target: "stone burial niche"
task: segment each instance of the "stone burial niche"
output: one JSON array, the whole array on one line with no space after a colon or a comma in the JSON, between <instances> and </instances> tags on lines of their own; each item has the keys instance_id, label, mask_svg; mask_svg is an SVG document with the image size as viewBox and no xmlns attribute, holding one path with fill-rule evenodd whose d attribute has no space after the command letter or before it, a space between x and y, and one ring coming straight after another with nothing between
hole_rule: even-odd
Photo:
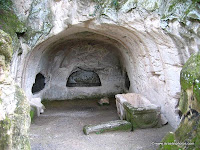
<instances>
[{"instance_id":1,"label":"stone burial niche","mask_svg":"<svg viewBox=\"0 0 200 150\"><path fill-rule=\"evenodd\" d=\"M67 81L67 82L66 86L69 87L88 87L101 86L101 82L99 77L98 74L93 71L85 70L80 69L80 70L77 71L72 73L69 77Z\"/></svg>"},{"instance_id":2,"label":"stone burial niche","mask_svg":"<svg viewBox=\"0 0 200 150\"><path fill-rule=\"evenodd\" d=\"M34 97L39 97L43 99L56 100L60 100L82 98L93 98L107 96L114 96L115 94L122 93L128 89L127 84L128 76L123 66L123 62L122 57L120 52L116 46L111 43L115 42L105 36L90 32L85 31L71 35L67 37L59 39L56 41L50 44L41 51L41 48L36 51L33 51L32 56L30 56L29 62L31 65L30 70L27 74L27 78L29 78L26 89L29 90L29 87L32 86L32 90L30 94ZM33 59L39 59L37 57L41 58L37 61ZM35 72L36 76L33 76L33 72ZM33 67L34 62L36 67Z\"/></svg>"}]
</instances>

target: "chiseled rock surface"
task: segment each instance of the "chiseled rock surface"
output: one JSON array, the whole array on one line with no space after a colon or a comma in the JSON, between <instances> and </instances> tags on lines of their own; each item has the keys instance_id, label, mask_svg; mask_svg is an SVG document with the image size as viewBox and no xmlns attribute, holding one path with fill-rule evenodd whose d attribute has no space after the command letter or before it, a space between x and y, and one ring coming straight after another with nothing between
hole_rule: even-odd
<instances>
[{"instance_id":1,"label":"chiseled rock surface","mask_svg":"<svg viewBox=\"0 0 200 150\"><path fill-rule=\"evenodd\" d=\"M12 55L12 41L9 35L4 32L0 29L0 59L1 57L0 64L0 80L1 78L0 85L0 149L5 150L28 150L30 149L30 145L28 135L28 131L30 124L30 115L29 117L30 108L29 104L23 92L20 87L16 86L13 80L10 76L9 72L11 55Z\"/></svg>"},{"instance_id":2,"label":"chiseled rock surface","mask_svg":"<svg viewBox=\"0 0 200 150\"><path fill-rule=\"evenodd\" d=\"M59 47L71 39L77 39L76 34L88 32L96 34L94 35L82 35L82 38L108 42L116 48L115 50L120 56L122 75L127 72L130 82L130 87L128 92L140 93L147 97L152 103L161 107L161 111L166 117L170 124L175 128L179 124L180 120L175 107L177 105L181 90L179 80L180 71L183 65L193 52L197 52L200 43L199 36L199 3L196 1L188 1L184 2L176 0L167 1L161 0L157 1L147 0L138 1L134 0L120 1L105 0L101 1L85 0L83 1L79 0L75 1L67 0L55 1L39 0L35 1L29 0L13 0L18 16L30 26L24 36L20 38L23 53L19 56L15 54L13 60L13 76L15 76L17 82L21 84L28 98L32 97L31 89L37 73L41 72L45 75L47 82L45 87L36 97L51 99L55 97L59 99L65 99L67 94L72 98L90 96L95 92L95 96L104 93L103 90L109 91L113 87L108 87L101 89L87 90L77 89L73 90L65 87L66 80L67 76L63 76L71 71L63 65L57 60L62 60L62 51ZM57 66L57 68L47 68L50 66ZM53 91L54 87L57 87L58 91ZM48 56L51 54L56 54L52 57ZM110 72L106 71L108 78ZM52 63L48 64L50 58ZM55 74L51 74L53 69Z\"/></svg>"},{"instance_id":3,"label":"chiseled rock surface","mask_svg":"<svg viewBox=\"0 0 200 150\"><path fill-rule=\"evenodd\" d=\"M96 125L85 125L83 128L83 130L84 134L89 135L87 134L94 133L99 134L104 132L111 131L122 130L126 131L130 131L132 130L132 126L130 122L123 120L114 120L116 121L112 121L103 123Z\"/></svg>"}]
</instances>

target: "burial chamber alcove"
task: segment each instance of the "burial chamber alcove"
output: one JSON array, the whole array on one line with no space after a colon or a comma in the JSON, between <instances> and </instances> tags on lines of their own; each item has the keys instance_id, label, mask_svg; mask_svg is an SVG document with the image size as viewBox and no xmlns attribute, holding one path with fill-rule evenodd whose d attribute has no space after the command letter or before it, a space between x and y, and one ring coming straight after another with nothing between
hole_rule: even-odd
<instances>
[{"instance_id":1,"label":"burial chamber alcove","mask_svg":"<svg viewBox=\"0 0 200 150\"><path fill-rule=\"evenodd\" d=\"M122 93L127 89L127 72L123 64L122 54L116 46L110 43L117 42L102 35L86 31L78 33L72 35L58 40L48 45L45 49L38 51L33 52L30 57L28 64L32 64L31 72L25 72L28 73L28 85L26 89L30 92L30 85L32 85L32 93L29 94L33 97L39 97L43 99L54 100L59 100L87 98L92 98L108 96L114 96L115 94ZM45 78L45 84L43 79L37 80L42 74ZM43 88L36 89L36 85L44 85ZM33 79L33 71L37 75ZM37 65L33 65L33 64L37 62ZM37 61L32 58L38 59ZM40 57L39 59L36 57Z\"/></svg>"},{"instance_id":2,"label":"burial chamber alcove","mask_svg":"<svg viewBox=\"0 0 200 150\"><path fill-rule=\"evenodd\" d=\"M29 99L40 97L41 99L56 100L61 100L83 98L103 97L128 92L141 94L150 100L154 104L161 107L161 111L167 118L170 123L175 127L179 122L179 118L175 111L175 108L177 100L177 92L179 91L178 78L179 80L178 72L180 69L169 64L171 59L179 61L164 51L168 50L169 44L162 45L167 42L175 49L171 39L167 36L162 36L163 39L156 40L157 34L164 34L160 32L152 36L149 34L144 34L139 31L131 31L123 27L111 25L96 25L91 23L91 27L85 27L89 24L81 24L78 26L73 26L52 36L46 40L41 42L28 53L23 70L21 85ZM71 77L75 76L77 77L85 71L91 73L92 78L96 76L95 82L93 82L99 86L95 86L93 83L89 86L82 85L80 86L69 86L68 81L72 82ZM33 95L31 89L35 81L36 75L39 73L43 74L45 78L45 88ZM87 81L90 77L82 76L77 80Z\"/></svg>"}]
</instances>

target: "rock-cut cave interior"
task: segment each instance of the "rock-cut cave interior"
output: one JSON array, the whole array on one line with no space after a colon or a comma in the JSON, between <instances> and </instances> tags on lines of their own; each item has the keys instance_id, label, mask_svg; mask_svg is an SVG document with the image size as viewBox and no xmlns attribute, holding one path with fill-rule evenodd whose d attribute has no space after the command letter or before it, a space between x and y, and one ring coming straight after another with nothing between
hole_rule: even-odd
<instances>
[{"instance_id":1,"label":"rock-cut cave interior","mask_svg":"<svg viewBox=\"0 0 200 150\"><path fill-rule=\"evenodd\" d=\"M130 82L128 76L126 68L125 68L121 52L112 42L116 42L102 35L90 32L82 32L70 36L69 38L61 40L57 43L53 43L41 52L41 49L39 49L32 54L31 58L28 63L32 69L27 71L26 77L29 79L25 81L28 86L28 90L30 94L36 97L40 97L44 99L55 100L73 99L77 98L88 97L95 97L114 96L115 94L122 93L128 90L130 86ZM41 58L36 61L33 58L37 57Z\"/></svg>"},{"instance_id":2,"label":"rock-cut cave interior","mask_svg":"<svg viewBox=\"0 0 200 150\"><path fill-rule=\"evenodd\" d=\"M27 58L24 71L23 70L22 86L27 96L34 101L38 98L44 100L46 110L51 109L56 109L56 114L65 112L65 116L71 113L72 105L74 111L80 112L83 112L77 116L83 115L82 123L81 129L87 123L96 124L103 122L114 120L119 120L119 111L116 107L115 96L116 94L129 93L136 91L140 92L140 90L147 86L145 95L148 94L151 101L155 104L161 105L165 102L154 98L160 94L155 95L154 89L149 87L153 86L147 82L149 74L142 69L149 66L141 66L144 60L137 56L138 52L144 53L146 50L142 42L138 43L137 38L126 38L131 41L125 43L116 39L111 36L82 28L80 28L81 32L76 32L76 30L72 28L72 34L66 34L66 31L43 42L34 48ZM99 107L97 103L100 99L109 97L111 106ZM63 123L69 122L70 117L66 117L62 122ZM168 109L162 107L160 112L164 112ZM67 101L69 103L75 103L70 106L66 105ZM150 122L154 119L142 119ZM37 118L42 121L43 115ZM89 117L91 115L97 115L95 118ZM47 111L48 116L53 115ZM100 112L103 116L98 116ZM80 127L76 123L74 126ZM33 146L36 141L32 141ZM130 50L130 46L133 51L132 53ZM58 107L58 102L60 103L60 107ZM172 112L168 111L166 112L169 114ZM144 76L144 80L140 78ZM57 106L53 106L55 102ZM84 115L86 112L90 114ZM36 126L32 125L32 129ZM147 115L143 115L147 118ZM43 128L49 128L44 126ZM167 127L166 130L170 130Z\"/></svg>"}]
</instances>

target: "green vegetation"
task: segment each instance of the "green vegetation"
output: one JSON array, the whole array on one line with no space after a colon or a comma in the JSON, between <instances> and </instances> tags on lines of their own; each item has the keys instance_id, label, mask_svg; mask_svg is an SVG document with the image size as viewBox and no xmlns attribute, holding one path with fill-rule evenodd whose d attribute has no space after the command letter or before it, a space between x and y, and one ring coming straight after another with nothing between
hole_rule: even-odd
<instances>
[{"instance_id":1,"label":"green vegetation","mask_svg":"<svg viewBox=\"0 0 200 150\"><path fill-rule=\"evenodd\" d=\"M200 113L199 115L200 109L200 95L199 97L200 91L200 85L199 81L200 77L200 52L198 52L190 57L183 67L181 73L180 80L182 89L181 96L179 103L179 108L183 114L184 116L178 128L175 132L176 133L166 136L163 140L163 142L168 142L168 139L183 143L192 143L192 145L186 145L188 144L183 145L179 145L179 149L195 150L200 148ZM170 146L165 146L161 145L159 148L163 150L168 149L176 149L176 147ZM193 114L192 111L197 112Z\"/></svg>"},{"instance_id":2,"label":"green vegetation","mask_svg":"<svg viewBox=\"0 0 200 150\"><path fill-rule=\"evenodd\" d=\"M176 143L176 142L175 138L174 133L171 132L167 134L161 142L162 143L164 144L162 145L160 145L159 148L161 150L182 150L180 149L179 148L177 145L169 145L172 143Z\"/></svg>"},{"instance_id":3,"label":"green vegetation","mask_svg":"<svg viewBox=\"0 0 200 150\"><path fill-rule=\"evenodd\" d=\"M184 90L188 89L193 88L194 97L195 97L198 103L200 103L200 92L199 94L200 88L200 73L199 75L200 71L200 52L198 52L198 53L191 56L185 64L181 72L180 79L182 89Z\"/></svg>"},{"instance_id":4,"label":"green vegetation","mask_svg":"<svg viewBox=\"0 0 200 150\"><path fill-rule=\"evenodd\" d=\"M186 114L188 110L189 106L188 108L188 95L186 91L182 89L181 95L180 99L181 99L179 103L179 110L184 114Z\"/></svg>"},{"instance_id":5,"label":"green vegetation","mask_svg":"<svg viewBox=\"0 0 200 150\"><path fill-rule=\"evenodd\" d=\"M180 126L178 128L175 132L176 133L168 133L164 138L161 143L163 143L163 145L160 145L159 150L180 150L178 149L182 150L184 149L191 150L195 150L200 148L200 118L199 116L192 120L188 120L187 118L181 122ZM174 142L177 145L173 145ZM181 144L179 146L179 143L183 143ZM189 144L187 146L187 143L191 143Z\"/></svg>"},{"instance_id":6,"label":"green vegetation","mask_svg":"<svg viewBox=\"0 0 200 150\"><path fill-rule=\"evenodd\" d=\"M200 121L196 130L193 132L197 135L196 136L195 135L191 141L192 143L196 143L195 144L194 146L198 148L200 148Z\"/></svg>"},{"instance_id":7,"label":"green vegetation","mask_svg":"<svg viewBox=\"0 0 200 150\"><path fill-rule=\"evenodd\" d=\"M32 110L30 111L31 123L33 121L35 113L34 110Z\"/></svg>"}]
</instances>

